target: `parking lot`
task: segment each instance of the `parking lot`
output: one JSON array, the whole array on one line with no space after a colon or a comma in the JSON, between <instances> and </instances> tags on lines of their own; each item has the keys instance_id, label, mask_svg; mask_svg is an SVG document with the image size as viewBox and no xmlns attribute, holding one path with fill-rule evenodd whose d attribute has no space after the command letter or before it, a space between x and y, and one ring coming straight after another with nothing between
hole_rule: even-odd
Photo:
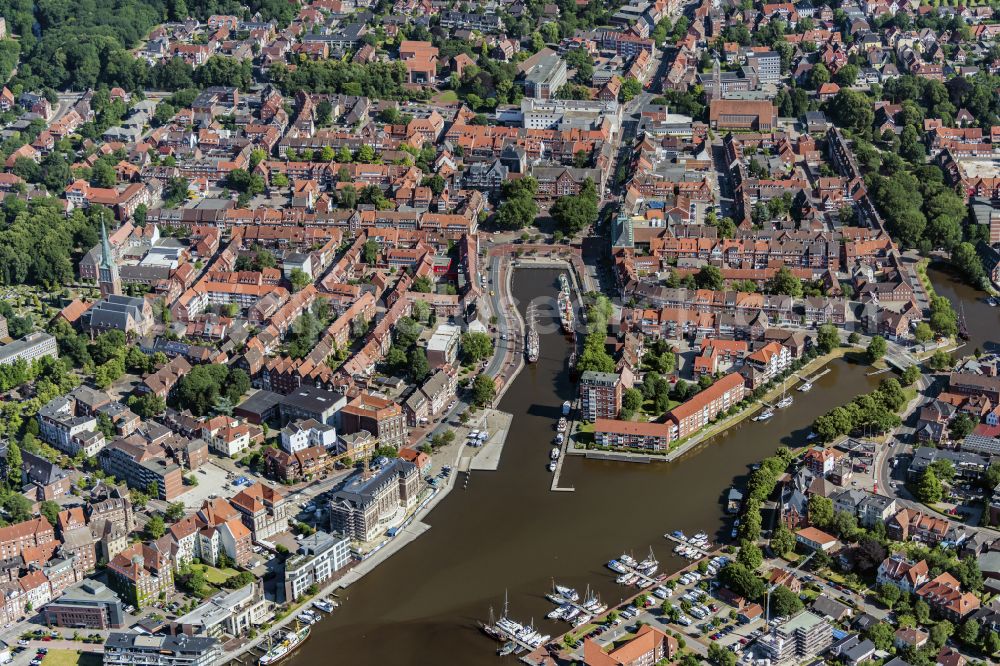
<instances>
[{"instance_id":1,"label":"parking lot","mask_svg":"<svg viewBox=\"0 0 1000 666\"><path fill-rule=\"evenodd\" d=\"M634 632L642 622L672 634L677 634L684 638L687 647L702 655L707 654L707 646L714 641L739 654L746 651L755 639L762 635L765 622L761 617L748 622L740 622L737 610L716 595L718 585L713 575L726 563L727 558L719 556L707 562L707 570L701 572L691 571L650 590L649 594L637 597L631 606L620 609L614 620L596 627L580 638L573 647L575 657L582 655L582 638L592 638L603 646L616 642Z\"/></svg>"},{"instance_id":2,"label":"parking lot","mask_svg":"<svg viewBox=\"0 0 1000 666\"><path fill-rule=\"evenodd\" d=\"M189 488L180 498L184 503L188 511L195 510L201 507L205 500L213 496L230 496L237 491L231 488L228 471L217 465L214 461L210 461L191 474L198 480L198 485Z\"/></svg>"}]
</instances>

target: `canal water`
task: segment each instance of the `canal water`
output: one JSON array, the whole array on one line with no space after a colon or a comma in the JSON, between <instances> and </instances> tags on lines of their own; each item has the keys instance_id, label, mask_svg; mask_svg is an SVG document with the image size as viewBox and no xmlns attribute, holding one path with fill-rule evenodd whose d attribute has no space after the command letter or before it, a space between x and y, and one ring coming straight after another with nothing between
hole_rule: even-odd
<instances>
[{"instance_id":1,"label":"canal water","mask_svg":"<svg viewBox=\"0 0 1000 666\"><path fill-rule=\"evenodd\" d=\"M764 424L747 421L673 463L641 465L572 458L564 466L561 485L575 487L575 492L552 493L546 464L562 402L573 397L567 366L570 345L547 319L549 310L540 308L541 358L521 373L498 407L515 415L498 472L474 472L467 489L457 488L425 519L433 528L341 594L345 599L334 615L315 627L312 637L290 664L349 663L362 666L421 665L434 662L469 665L496 665L495 644L477 630L477 622L488 619L491 606L499 614L507 591L511 616L557 636L567 626L544 620L552 606L543 597L554 581L583 590L589 584L610 605L631 592L616 585L604 563L626 551L643 558L652 548L665 571L683 566L662 534L679 529L691 534L703 530L717 539L731 529L722 502L726 488L747 474L749 465L774 452L777 446L801 444L815 417L876 385L876 378L865 377L866 367L837 360L809 394L794 393L795 404ZM513 293L523 309L531 299L552 299L558 288L556 270L522 269L514 273Z\"/></svg>"},{"instance_id":2,"label":"canal water","mask_svg":"<svg viewBox=\"0 0 1000 666\"><path fill-rule=\"evenodd\" d=\"M956 353L960 355L970 354L977 348L981 350L995 350L1000 342L1000 307L989 306L984 300L984 293L965 284L951 268L944 264L933 264L927 272L937 294L948 298L956 312L961 316L964 314L969 335L968 344Z\"/></svg>"}]
</instances>

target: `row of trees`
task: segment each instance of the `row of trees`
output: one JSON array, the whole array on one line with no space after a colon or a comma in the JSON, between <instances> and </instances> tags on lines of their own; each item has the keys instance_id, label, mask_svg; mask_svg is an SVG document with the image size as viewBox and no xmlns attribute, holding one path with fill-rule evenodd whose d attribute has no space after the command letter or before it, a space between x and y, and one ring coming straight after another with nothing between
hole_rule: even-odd
<instances>
[{"instance_id":1,"label":"row of trees","mask_svg":"<svg viewBox=\"0 0 1000 666\"><path fill-rule=\"evenodd\" d=\"M607 327L612 315L612 306L610 300L602 294L596 293L591 293L586 295L590 303L587 312L587 333L584 343L584 347L577 363L577 370L582 373L586 371L609 372L615 372L615 361L607 352L605 342L607 334Z\"/></svg>"},{"instance_id":2,"label":"row of trees","mask_svg":"<svg viewBox=\"0 0 1000 666\"><path fill-rule=\"evenodd\" d=\"M823 442L829 442L839 436L861 431L871 434L880 434L899 426L901 422L899 414L907 399L900 384L895 378L882 379L878 389L868 394L857 397L847 405L838 407L816 419L813 429Z\"/></svg>"}]
</instances>

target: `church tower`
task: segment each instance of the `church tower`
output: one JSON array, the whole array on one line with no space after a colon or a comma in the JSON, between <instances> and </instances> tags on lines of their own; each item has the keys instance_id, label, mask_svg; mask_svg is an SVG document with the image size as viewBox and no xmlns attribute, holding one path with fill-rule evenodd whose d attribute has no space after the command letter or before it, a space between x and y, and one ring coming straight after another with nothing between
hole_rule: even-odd
<instances>
[{"instance_id":1,"label":"church tower","mask_svg":"<svg viewBox=\"0 0 1000 666\"><path fill-rule=\"evenodd\" d=\"M104 224L102 220L101 230L102 256L99 266L99 285L101 296L105 298L112 294L119 295L122 293L120 280L117 266L111 248Z\"/></svg>"}]
</instances>

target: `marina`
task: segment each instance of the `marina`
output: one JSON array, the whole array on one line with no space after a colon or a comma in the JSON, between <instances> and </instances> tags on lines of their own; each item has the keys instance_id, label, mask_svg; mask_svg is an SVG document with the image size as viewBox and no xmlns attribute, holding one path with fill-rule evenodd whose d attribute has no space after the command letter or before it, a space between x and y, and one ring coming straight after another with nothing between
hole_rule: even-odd
<instances>
[{"instance_id":1,"label":"marina","mask_svg":"<svg viewBox=\"0 0 1000 666\"><path fill-rule=\"evenodd\" d=\"M712 544L709 543L707 534L703 533L699 533L689 538L682 532L678 530L670 533L664 534L664 538L674 542L679 545L674 549L674 553L681 554L689 560L695 560L710 556L712 552Z\"/></svg>"},{"instance_id":2,"label":"marina","mask_svg":"<svg viewBox=\"0 0 1000 666\"><path fill-rule=\"evenodd\" d=\"M608 611L608 605L601 602L600 595L592 592L588 584L586 593L581 601L576 590L569 590L572 594L567 595L560 591L557 585L555 592L545 595L548 600L556 604L556 608L549 612L545 617L550 620L560 620L566 622L575 627L580 626L594 620Z\"/></svg>"},{"instance_id":3,"label":"marina","mask_svg":"<svg viewBox=\"0 0 1000 666\"><path fill-rule=\"evenodd\" d=\"M522 619L534 616L543 633L556 636L568 625L544 618L553 605L539 593L557 572L560 583L582 591L589 582L593 591L609 602L622 596L614 575L594 578L594 564L607 561L613 550L643 552L652 544L662 572L697 566L671 552L673 544L664 540L661 520L690 534L705 531L714 543L729 532L732 521L720 499L720 492L748 473L749 464L771 454L779 445L800 446L815 417L876 386L877 378L865 378L866 367L837 359L811 392L797 396L796 409L784 410L767 423L741 423L672 462L661 465L639 465L560 454L559 480L574 487L575 493L551 492L544 479L553 479L543 460L565 402L576 396L567 363L572 347L548 313L539 310L537 324L545 354L514 379L498 407L512 416L502 459L495 472L480 474L462 493L448 495L423 521L433 527L394 554L371 574L352 580L349 596L331 616L313 628L313 637L287 662L292 666L320 664L335 652L358 666L379 666L398 662L398 645L404 641L416 655L447 654L450 661L470 666L496 665L496 657L470 618L483 618L491 605L499 609L506 585ZM551 295L559 271L552 268L517 271L513 279L514 297L522 304ZM387 615L384 600L411 586L418 571L422 583L420 595L404 595ZM623 512L624 505L664 506L657 521L649 521L643 512ZM580 529L579 516L602 526L599 535ZM371 636L392 634L392 641L372 641ZM995 316L996 311L984 303L979 307ZM970 325L977 322L969 305ZM491 434L502 429L490 423Z\"/></svg>"}]
</instances>

